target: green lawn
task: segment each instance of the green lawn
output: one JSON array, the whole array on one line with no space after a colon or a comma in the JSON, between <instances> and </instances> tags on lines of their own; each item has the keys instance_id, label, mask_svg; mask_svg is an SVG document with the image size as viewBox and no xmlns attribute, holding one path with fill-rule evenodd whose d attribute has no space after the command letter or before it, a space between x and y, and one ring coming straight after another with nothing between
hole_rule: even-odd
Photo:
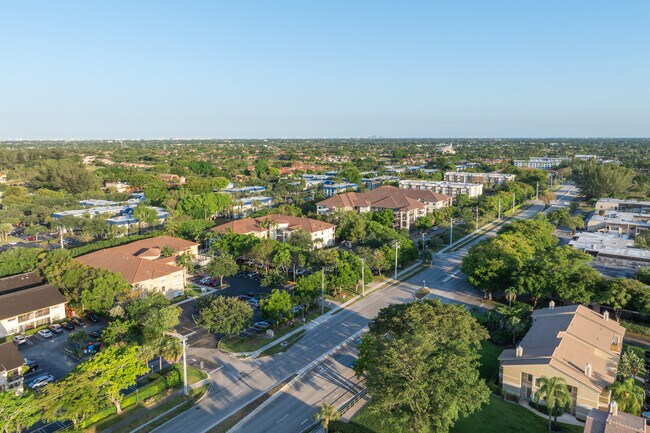
<instances>
[{"instance_id":1,"label":"green lawn","mask_svg":"<svg viewBox=\"0 0 650 433\"><path fill-rule=\"evenodd\" d=\"M482 348L480 352L481 357L479 371L481 377L487 381L489 381L495 377L498 371L498 357L504 349L485 339L482 343Z\"/></svg>"},{"instance_id":2,"label":"green lawn","mask_svg":"<svg viewBox=\"0 0 650 433\"><path fill-rule=\"evenodd\" d=\"M548 425L546 419L538 416L517 404L506 402L497 397L492 396L488 405L484 406L481 410L464 419L459 420L449 433L548 433ZM390 429L380 427L379 423L380 417L370 412L366 406L350 423L362 427L358 430L370 433L393 433ZM583 433L583 427L576 426L562 425L565 433Z\"/></svg>"}]
</instances>

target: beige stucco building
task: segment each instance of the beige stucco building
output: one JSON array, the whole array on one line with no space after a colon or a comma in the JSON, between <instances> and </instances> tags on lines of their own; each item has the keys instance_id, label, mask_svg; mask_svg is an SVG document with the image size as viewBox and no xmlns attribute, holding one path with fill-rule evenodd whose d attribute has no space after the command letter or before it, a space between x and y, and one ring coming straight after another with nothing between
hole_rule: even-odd
<instances>
[{"instance_id":1,"label":"beige stucco building","mask_svg":"<svg viewBox=\"0 0 650 433\"><path fill-rule=\"evenodd\" d=\"M607 313L601 314L580 305L535 310L532 315L533 325L516 349L503 351L499 358L500 365L499 374L500 384L506 392L517 395L521 399L533 399L540 385L539 381L541 377L561 377L566 381L573 400L571 412L578 419L585 420L592 408L607 410L610 402L610 391L606 388L615 381L625 330L614 320L609 318Z\"/></svg>"}]
</instances>

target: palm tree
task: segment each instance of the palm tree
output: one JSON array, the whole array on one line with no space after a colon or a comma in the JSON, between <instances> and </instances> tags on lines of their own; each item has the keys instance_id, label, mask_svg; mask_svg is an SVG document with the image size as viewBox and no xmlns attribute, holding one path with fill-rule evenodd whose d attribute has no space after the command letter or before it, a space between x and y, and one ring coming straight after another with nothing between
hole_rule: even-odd
<instances>
[{"instance_id":1,"label":"palm tree","mask_svg":"<svg viewBox=\"0 0 650 433\"><path fill-rule=\"evenodd\" d=\"M612 391L612 399L616 401L622 411L635 415L640 415L645 397L644 389L635 384L635 379L631 377L621 382L616 382L608 388Z\"/></svg>"},{"instance_id":2,"label":"palm tree","mask_svg":"<svg viewBox=\"0 0 650 433\"><path fill-rule=\"evenodd\" d=\"M539 403L540 399L544 399L547 408L548 416L548 423L549 433L551 432L553 413L556 419L558 414L563 411L572 404L572 399L564 379L557 377L548 378L548 377L543 376L539 378L540 387L535 394L534 398L536 403Z\"/></svg>"},{"instance_id":3,"label":"palm tree","mask_svg":"<svg viewBox=\"0 0 650 433\"><path fill-rule=\"evenodd\" d=\"M329 422L338 420L340 418L340 414L337 410L335 406L329 403L324 403L319 409L319 410L314 416L315 419L321 421L321 424L327 433L328 431Z\"/></svg>"},{"instance_id":4,"label":"palm tree","mask_svg":"<svg viewBox=\"0 0 650 433\"><path fill-rule=\"evenodd\" d=\"M625 363L629 370L629 374L633 377L638 376L645 372L645 361L634 352L630 350L626 350L621 357L621 363Z\"/></svg>"},{"instance_id":5,"label":"palm tree","mask_svg":"<svg viewBox=\"0 0 650 433\"><path fill-rule=\"evenodd\" d=\"M518 294L516 289L511 287L505 290L505 297L506 299L509 303L509 308L512 308L512 304L516 299Z\"/></svg>"}]
</instances>

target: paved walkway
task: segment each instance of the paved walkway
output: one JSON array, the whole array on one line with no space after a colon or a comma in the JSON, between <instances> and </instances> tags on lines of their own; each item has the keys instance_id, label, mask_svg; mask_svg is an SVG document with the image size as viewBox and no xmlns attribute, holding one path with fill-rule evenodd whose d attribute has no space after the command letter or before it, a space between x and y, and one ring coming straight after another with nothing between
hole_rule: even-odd
<instances>
[{"instance_id":1,"label":"paved walkway","mask_svg":"<svg viewBox=\"0 0 650 433\"><path fill-rule=\"evenodd\" d=\"M570 425L583 426L586 424L578 420L573 416L566 413L562 415L557 417L558 422ZM531 412L544 419L548 420L548 415L547 415L532 408L528 403L528 401L523 400L519 402L519 405L525 408Z\"/></svg>"}]
</instances>

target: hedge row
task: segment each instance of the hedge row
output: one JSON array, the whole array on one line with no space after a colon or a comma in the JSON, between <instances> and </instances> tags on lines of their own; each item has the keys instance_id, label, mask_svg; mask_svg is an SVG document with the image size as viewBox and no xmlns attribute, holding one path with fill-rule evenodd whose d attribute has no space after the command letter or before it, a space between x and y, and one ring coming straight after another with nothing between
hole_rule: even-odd
<instances>
[{"instance_id":1,"label":"hedge row","mask_svg":"<svg viewBox=\"0 0 650 433\"><path fill-rule=\"evenodd\" d=\"M622 320L620 323L626 330L631 332L631 333L650 336L650 326L635 323Z\"/></svg>"},{"instance_id":2,"label":"hedge row","mask_svg":"<svg viewBox=\"0 0 650 433\"><path fill-rule=\"evenodd\" d=\"M340 421L330 421L328 431L332 433L373 433L372 430L360 425L353 422L347 423L343 422L339 420Z\"/></svg>"}]
</instances>

